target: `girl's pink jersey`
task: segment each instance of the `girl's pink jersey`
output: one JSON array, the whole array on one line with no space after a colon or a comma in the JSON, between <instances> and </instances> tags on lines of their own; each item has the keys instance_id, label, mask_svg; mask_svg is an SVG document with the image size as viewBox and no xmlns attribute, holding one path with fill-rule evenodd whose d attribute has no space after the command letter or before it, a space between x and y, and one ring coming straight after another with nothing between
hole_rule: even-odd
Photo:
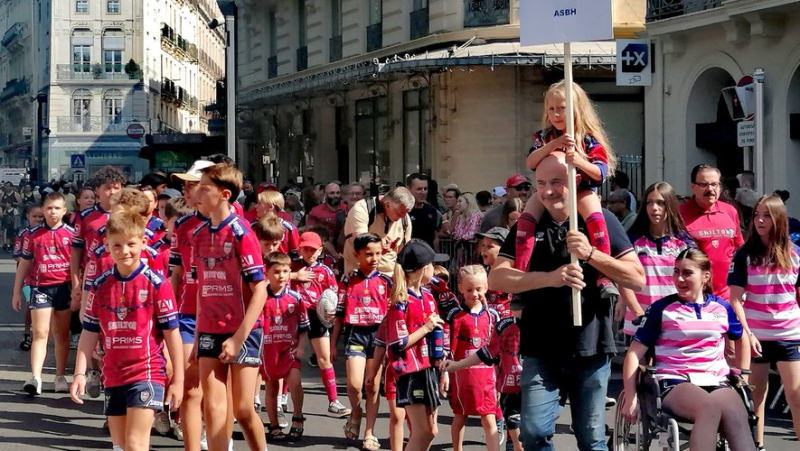
<instances>
[{"instance_id":1,"label":"girl's pink jersey","mask_svg":"<svg viewBox=\"0 0 800 451\"><path fill-rule=\"evenodd\" d=\"M800 269L800 248L794 245L791 257L791 267L787 269L777 267L773 265L752 265L746 251L741 248L735 256L728 279L728 285L742 287L745 291L744 311L749 328L759 341L800 340L800 308L797 301L798 273Z\"/></svg>"},{"instance_id":2,"label":"girl's pink jersey","mask_svg":"<svg viewBox=\"0 0 800 451\"><path fill-rule=\"evenodd\" d=\"M680 237L668 236L660 238L653 238L647 235L641 237L633 241L633 247L645 271L646 283L642 290L636 293L636 298L642 309L646 311L649 306L657 300L670 295L676 292L672 279L675 259L682 251L689 247L694 247L690 237L682 233ZM631 323L637 318L634 312L628 309L625 314L624 334L635 335L637 327Z\"/></svg>"}]
</instances>

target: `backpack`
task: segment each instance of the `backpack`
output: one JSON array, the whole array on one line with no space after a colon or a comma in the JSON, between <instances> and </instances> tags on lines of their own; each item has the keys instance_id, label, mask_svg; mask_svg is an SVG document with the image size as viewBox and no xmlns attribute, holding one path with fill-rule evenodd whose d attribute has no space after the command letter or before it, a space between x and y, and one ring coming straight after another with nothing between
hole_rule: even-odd
<instances>
[{"instance_id":1,"label":"backpack","mask_svg":"<svg viewBox=\"0 0 800 451\"><path fill-rule=\"evenodd\" d=\"M374 223L377 213L378 204L376 197L366 197L365 200L367 209L369 213L368 228ZM401 221L402 221L402 230L401 245L405 245L405 238L408 230L409 224L408 217L404 216ZM350 239L354 234L348 234L345 239Z\"/></svg>"}]
</instances>

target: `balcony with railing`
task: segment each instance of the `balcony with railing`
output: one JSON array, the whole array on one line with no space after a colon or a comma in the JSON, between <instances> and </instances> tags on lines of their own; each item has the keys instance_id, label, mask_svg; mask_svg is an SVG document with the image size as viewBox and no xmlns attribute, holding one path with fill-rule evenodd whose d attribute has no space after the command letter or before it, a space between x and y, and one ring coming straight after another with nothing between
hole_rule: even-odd
<instances>
[{"instance_id":1,"label":"balcony with railing","mask_svg":"<svg viewBox=\"0 0 800 451\"><path fill-rule=\"evenodd\" d=\"M173 81L168 78L164 78L161 85L161 98L170 101L177 99L178 88Z\"/></svg>"},{"instance_id":2,"label":"balcony with railing","mask_svg":"<svg viewBox=\"0 0 800 451\"><path fill-rule=\"evenodd\" d=\"M481 27L510 24L510 0L464 0L464 26L468 28L473 27Z\"/></svg>"},{"instance_id":3,"label":"balcony with railing","mask_svg":"<svg viewBox=\"0 0 800 451\"><path fill-rule=\"evenodd\" d=\"M702 11L713 9L721 6L724 0L647 0L647 9L646 22L651 22L668 19Z\"/></svg>"},{"instance_id":4,"label":"balcony with railing","mask_svg":"<svg viewBox=\"0 0 800 451\"><path fill-rule=\"evenodd\" d=\"M119 116L94 116L83 115L79 116L64 116L56 117L56 131L63 133L95 133L118 132L125 132L130 124L135 122L139 122L138 118Z\"/></svg>"},{"instance_id":5,"label":"balcony with railing","mask_svg":"<svg viewBox=\"0 0 800 451\"><path fill-rule=\"evenodd\" d=\"M267 74L269 79L277 77L278 71L278 56L269 56L268 61Z\"/></svg>"},{"instance_id":6,"label":"balcony with railing","mask_svg":"<svg viewBox=\"0 0 800 451\"><path fill-rule=\"evenodd\" d=\"M141 71L126 73L124 70L124 65L120 63L106 63L102 65L98 63L94 64L86 63L76 63L72 64L60 64L56 65L56 80L128 80L137 81L141 79L142 75Z\"/></svg>"},{"instance_id":7,"label":"balcony with railing","mask_svg":"<svg viewBox=\"0 0 800 451\"><path fill-rule=\"evenodd\" d=\"M426 7L410 12L410 39L413 40L429 35L429 9Z\"/></svg>"},{"instance_id":8,"label":"balcony with railing","mask_svg":"<svg viewBox=\"0 0 800 451\"><path fill-rule=\"evenodd\" d=\"M308 47L304 46L297 49L296 56L296 71L300 71L304 70L308 68Z\"/></svg>"},{"instance_id":9,"label":"balcony with railing","mask_svg":"<svg viewBox=\"0 0 800 451\"><path fill-rule=\"evenodd\" d=\"M383 25L381 21L377 23L366 27L367 47L367 52L377 51L383 47L382 41L383 35Z\"/></svg>"},{"instance_id":10,"label":"balcony with railing","mask_svg":"<svg viewBox=\"0 0 800 451\"><path fill-rule=\"evenodd\" d=\"M27 94L30 90L30 87L28 81L24 79L10 79L6 84L2 91L0 93L0 101L6 101L15 97Z\"/></svg>"},{"instance_id":11,"label":"balcony with railing","mask_svg":"<svg viewBox=\"0 0 800 451\"><path fill-rule=\"evenodd\" d=\"M21 22L16 22L6 31L0 43L4 47L8 49L9 51L13 51L21 49L23 45L20 38L21 38L25 29L25 24Z\"/></svg>"},{"instance_id":12,"label":"balcony with railing","mask_svg":"<svg viewBox=\"0 0 800 451\"><path fill-rule=\"evenodd\" d=\"M342 48L343 44L341 35L339 35L330 39L329 44L330 45L329 50L330 54L329 56L330 62L338 61L342 59Z\"/></svg>"},{"instance_id":13,"label":"balcony with railing","mask_svg":"<svg viewBox=\"0 0 800 451\"><path fill-rule=\"evenodd\" d=\"M184 60L195 61L197 60L196 51L196 45L194 51L194 56L190 50L193 45L181 35L175 32L173 28L166 24L162 24L161 33L161 38L162 48L172 51L175 55Z\"/></svg>"}]
</instances>

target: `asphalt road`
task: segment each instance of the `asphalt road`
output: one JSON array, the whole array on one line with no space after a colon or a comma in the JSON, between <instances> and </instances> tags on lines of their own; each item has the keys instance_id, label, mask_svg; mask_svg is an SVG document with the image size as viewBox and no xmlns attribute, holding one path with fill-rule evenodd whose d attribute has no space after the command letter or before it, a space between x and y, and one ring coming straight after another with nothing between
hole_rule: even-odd
<instances>
[{"instance_id":1,"label":"asphalt road","mask_svg":"<svg viewBox=\"0 0 800 451\"><path fill-rule=\"evenodd\" d=\"M54 361L51 356L46 363L42 396L32 399L22 392L22 384L29 375L29 354L18 349L22 331L22 315L14 312L10 305L10 293L13 286L14 262L8 258L8 254L0 254L0 349L6 350L0 354L0 451L10 450L19 451L48 449L67 450L96 450L111 449L110 439L101 428L104 420L102 413L102 397L96 400L89 399L83 406L74 405L66 394L53 394ZM341 432L345 420L329 418L326 414L327 404L317 370L304 365L303 378L306 390L305 409L307 420L304 440L294 444L270 445L271 450L301 448L313 450L347 449L348 445ZM782 407L776 411L771 411L766 446L769 451L798 450L798 444L791 429L790 417L782 414ZM439 433L434 442L433 450L452 449L449 427L453 417L446 403L439 411ZM569 409L565 409L557 424L555 442L559 450L577 450L569 425L570 421ZM468 425L465 435L464 450L485 449L483 433L476 417ZM388 413L384 404L379 416L376 432L384 449L388 449ZM151 449L166 450L180 450L182 443L172 438L153 434ZM344 371L341 365L336 369L340 385L340 398L347 405L343 382ZM236 450L246 450L247 446L237 428L234 437ZM612 397L619 390L618 371L615 371L611 384ZM606 415L607 423L613 425L614 412L610 409Z\"/></svg>"}]
</instances>

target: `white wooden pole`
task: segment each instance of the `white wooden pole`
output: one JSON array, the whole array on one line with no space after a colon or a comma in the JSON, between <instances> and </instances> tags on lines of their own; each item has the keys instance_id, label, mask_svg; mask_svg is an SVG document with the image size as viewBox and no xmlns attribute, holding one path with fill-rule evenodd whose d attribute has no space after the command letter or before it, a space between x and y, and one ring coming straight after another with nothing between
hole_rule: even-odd
<instances>
[{"instance_id":1,"label":"white wooden pole","mask_svg":"<svg viewBox=\"0 0 800 451\"><path fill-rule=\"evenodd\" d=\"M574 122L573 89L573 73L571 49L571 43L564 43L564 50L565 84L566 109L566 129L568 134L575 137ZM578 231L577 195L576 169L571 163L568 167L569 215L569 231ZM572 306L573 324L576 326L582 326L582 311L580 291L572 288ZM571 255L571 264L578 264L578 260L575 255Z\"/></svg>"}]
</instances>

